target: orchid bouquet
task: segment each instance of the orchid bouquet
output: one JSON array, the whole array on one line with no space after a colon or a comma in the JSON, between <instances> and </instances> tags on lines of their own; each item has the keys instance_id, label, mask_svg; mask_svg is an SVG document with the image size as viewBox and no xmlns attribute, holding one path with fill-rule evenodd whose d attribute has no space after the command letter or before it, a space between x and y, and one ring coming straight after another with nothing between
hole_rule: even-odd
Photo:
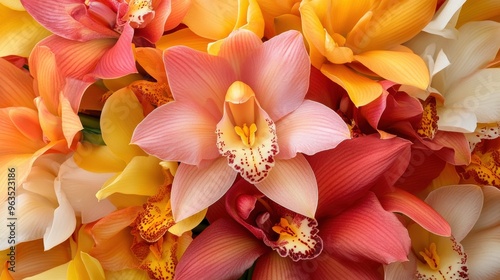
<instances>
[{"instance_id":1,"label":"orchid bouquet","mask_svg":"<svg viewBox=\"0 0 500 280\"><path fill-rule=\"evenodd\" d=\"M388 279L500 279L500 1L462 0L73 0L0 0L0 132L0 161L1 169L0 218L4 225L0 231L0 279Z\"/></svg>"}]
</instances>

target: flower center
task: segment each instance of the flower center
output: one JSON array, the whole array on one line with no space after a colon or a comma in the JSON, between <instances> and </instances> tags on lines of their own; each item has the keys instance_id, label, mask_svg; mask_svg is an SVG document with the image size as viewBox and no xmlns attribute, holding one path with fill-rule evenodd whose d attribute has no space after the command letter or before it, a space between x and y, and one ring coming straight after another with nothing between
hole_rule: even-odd
<instances>
[{"instance_id":1,"label":"flower center","mask_svg":"<svg viewBox=\"0 0 500 280\"><path fill-rule=\"evenodd\" d=\"M438 269L440 262L440 258L438 254L437 253L436 245L433 241L428 248L424 248L424 251L420 251L419 253L424 259L427 263L431 269L436 270Z\"/></svg>"},{"instance_id":2,"label":"flower center","mask_svg":"<svg viewBox=\"0 0 500 280\"><path fill-rule=\"evenodd\" d=\"M242 141L245 146L250 147L255 143L255 133L257 130L257 126L253 123L252 123L249 128L245 122L242 127L236 125L234 128L237 135L239 135Z\"/></svg>"},{"instance_id":3,"label":"flower center","mask_svg":"<svg viewBox=\"0 0 500 280\"><path fill-rule=\"evenodd\" d=\"M216 133L217 135L217 145L220 154L227 157L229 165L245 179L249 182L253 184L260 182L267 177L268 173L274 165L274 156L279 152L277 141L275 124L260 106L252 89L246 84L240 81L235 81L228 89L225 98L223 117L217 125Z\"/></svg>"}]
</instances>

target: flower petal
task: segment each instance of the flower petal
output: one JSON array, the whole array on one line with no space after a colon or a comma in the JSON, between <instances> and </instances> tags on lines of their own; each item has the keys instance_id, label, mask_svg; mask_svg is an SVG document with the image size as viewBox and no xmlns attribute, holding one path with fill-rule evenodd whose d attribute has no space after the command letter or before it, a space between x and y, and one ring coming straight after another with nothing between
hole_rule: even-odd
<instances>
[{"instance_id":1,"label":"flower petal","mask_svg":"<svg viewBox=\"0 0 500 280\"><path fill-rule=\"evenodd\" d=\"M304 156L298 154L295 158L284 160L277 160L275 165L265 180L255 185L260 191L270 199L284 207L295 212L308 217L314 218L318 201L318 192L315 177L313 171Z\"/></svg>"},{"instance_id":2,"label":"flower petal","mask_svg":"<svg viewBox=\"0 0 500 280\"><path fill-rule=\"evenodd\" d=\"M254 33L247 30L242 29L234 32L227 38L223 42L220 47L219 51L218 56L226 59L232 65L235 72L240 74L242 65L249 57L253 57L254 52L261 48L262 44L262 40Z\"/></svg>"},{"instance_id":3,"label":"flower petal","mask_svg":"<svg viewBox=\"0 0 500 280\"><path fill-rule=\"evenodd\" d=\"M183 21L193 32L200 36L214 40L222 39L228 36L233 30L237 20L236 16L238 13L238 1L227 0L223 1L219 1L216 5L202 0L192 0L191 5ZM203 22L199 20L203 18Z\"/></svg>"},{"instance_id":4,"label":"flower petal","mask_svg":"<svg viewBox=\"0 0 500 280\"><path fill-rule=\"evenodd\" d=\"M319 205L317 215L319 217L335 213L351 204L354 201L364 196L367 191L379 181L391 185L403 174L410 160L410 142L397 138L383 140L374 134L369 136L351 139L343 142L334 149L322 152L308 158L310 164L315 173L319 191ZM337 171L342 169L342 173Z\"/></svg>"},{"instance_id":5,"label":"flower petal","mask_svg":"<svg viewBox=\"0 0 500 280\"><path fill-rule=\"evenodd\" d=\"M18 68L3 58L0 58L0 82L3 86L0 89L0 108L19 106L35 109L33 100L36 96L33 87L33 81L28 72Z\"/></svg>"},{"instance_id":6,"label":"flower petal","mask_svg":"<svg viewBox=\"0 0 500 280\"><path fill-rule=\"evenodd\" d=\"M500 275L500 269L499 265L500 257L497 253L500 249L500 227L496 226L491 228L468 235L462 242L462 244L468 257L468 266L471 279L497 279ZM498 220L498 211L497 214L497 222Z\"/></svg>"},{"instance_id":7,"label":"flower petal","mask_svg":"<svg viewBox=\"0 0 500 280\"><path fill-rule=\"evenodd\" d=\"M179 161L187 164L198 165L203 160L207 160L216 158L220 156L216 144L216 128L217 122L205 108L196 105L183 102L174 101L161 106L149 114L136 128L132 137L132 143L139 146L148 153L156 156L161 159L171 161Z\"/></svg>"},{"instance_id":8,"label":"flower petal","mask_svg":"<svg viewBox=\"0 0 500 280\"><path fill-rule=\"evenodd\" d=\"M335 148L340 142L350 138L350 132L345 122L334 111L319 103L305 99L304 102L295 110L281 119L276 125L277 126L278 144L281 151L276 158L283 159L293 158L298 153L303 153L308 155L312 155L321 151Z\"/></svg>"},{"instance_id":9,"label":"flower petal","mask_svg":"<svg viewBox=\"0 0 500 280\"><path fill-rule=\"evenodd\" d=\"M480 231L487 228L496 227L498 228L500 223L500 219L498 219L498 213L500 213L500 189L492 186L483 186L482 188L484 196L484 201L482 210L479 218L474 226L473 231Z\"/></svg>"},{"instance_id":10,"label":"flower petal","mask_svg":"<svg viewBox=\"0 0 500 280\"><path fill-rule=\"evenodd\" d=\"M438 188L430 193L424 201L435 209L450 225L454 237L459 243L469 233L478 219L483 205L483 195L480 187L473 185L455 185ZM455 206L460 205L460 207Z\"/></svg>"},{"instance_id":11,"label":"flower petal","mask_svg":"<svg viewBox=\"0 0 500 280\"><path fill-rule=\"evenodd\" d=\"M325 221L321 224L320 231L324 237L324 241L325 250L335 252L351 260L358 260L366 258L386 264L397 261L405 261L409 252L411 242L406 229L394 214L385 211L381 206L374 194L370 192L362 199L349 209L334 218Z\"/></svg>"},{"instance_id":12,"label":"flower petal","mask_svg":"<svg viewBox=\"0 0 500 280\"><path fill-rule=\"evenodd\" d=\"M382 87L379 83L364 76L360 75L343 65L329 64L323 64L320 71L331 80L344 88L349 95L349 97L357 107L359 107L367 104L374 100L381 95L383 91Z\"/></svg>"},{"instance_id":13,"label":"flower petal","mask_svg":"<svg viewBox=\"0 0 500 280\"><path fill-rule=\"evenodd\" d=\"M256 259L268 250L260 241L256 239L240 225L230 220L220 219L212 224L201 233L198 237L194 239L181 258L176 268L176 279L180 280L193 279L235 279L243 274L246 269L250 268Z\"/></svg>"},{"instance_id":14,"label":"flower petal","mask_svg":"<svg viewBox=\"0 0 500 280\"><path fill-rule=\"evenodd\" d=\"M302 269L302 266L300 266L290 258L286 257L282 257L274 252L270 252L261 256L256 263L252 275L252 279L258 280L275 279L306 279L306 275Z\"/></svg>"},{"instance_id":15,"label":"flower petal","mask_svg":"<svg viewBox=\"0 0 500 280\"><path fill-rule=\"evenodd\" d=\"M209 163L203 167L198 167L191 165L181 163L174 178L172 186L171 201L172 213L175 221L178 222L195 214L208 207L225 194L235 180L237 173L232 170L227 164L226 159L221 157Z\"/></svg>"},{"instance_id":16,"label":"flower petal","mask_svg":"<svg viewBox=\"0 0 500 280\"><path fill-rule=\"evenodd\" d=\"M388 211L401 213L409 217L414 221L427 230L435 234L443 236L451 236L451 228L447 221L442 217L430 206L415 196L409 193L399 189L395 189L393 193L388 193L380 197L380 202L383 208Z\"/></svg>"},{"instance_id":17,"label":"flower petal","mask_svg":"<svg viewBox=\"0 0 500 280\"><path fill-rule=\"evenodd\" d=\"M242 68L241 79L252 88L260 104L275 122L298 107L302 102L306 94L309 85L310 65L310 61L305 48L301 34L293 30L281 34L272 38L264 43L261 49L253 53L251 59L247 59Z\"/></svg>"},{"instance_id":18,"label":"flower petal","mask_svg":"<svg viewBox=\"0 0 500 280\"><path fill-rule=\"evenodd\" d=\"M356 61L358 61L369 69L385 79L389 80L396 83L401 84L414 86L421 89L427 89L430 82L430 75L426 64L418 55L406 52L379 50L371 50L354 56Z\"/></svg>"}]
</instances>

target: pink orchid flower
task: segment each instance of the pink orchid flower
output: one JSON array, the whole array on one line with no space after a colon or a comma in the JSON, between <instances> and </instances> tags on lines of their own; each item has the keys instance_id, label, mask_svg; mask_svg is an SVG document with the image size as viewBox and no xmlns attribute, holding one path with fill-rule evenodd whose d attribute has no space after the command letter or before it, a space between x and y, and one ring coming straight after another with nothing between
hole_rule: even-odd
<instances>
[{"instance_id":1,"label":"pink orchid flower","mask_svg":"<svg viewBox=\"0 0 500 280\"><path fill-rule=\"evenodd\" d=\"M294 31L286 32L264 43L252 32L241 30L233 33L222 45L218 56L213 56L182 46L166 49L164 60L170 86L175 100L158 108L146 117L135 130L132 141L147 152L165 160L181 162L173 183L172 192L172 209L174 218L178 221L188 217L213 204L228 190L238 173L268 197L282 206L308 217L314 217L318 197L315 177L308 163L300 153L311 154L333 148L342 141L350 137L350 133L346 125L337 114L322 104L304 99L309 85L310 62L300 33Z\"/></svg>"},{"instance_id":2,"label":"pink orchid flower","mask_svg":"<svg viewBox=\"0 0 500 280\"><path fill-rule=\"evenodd\" d=\"M320 199L315 218L306 217L283 208L271 201L244 180L238 181L219 202L210 207L207 216L213 223L194 239L179 262L176 271L176 279L236 279L255 263L251 279L331 279L333 274L340 279L380 279L380 265L406 259L410 246L410 239L404 226L392 211L387 211L370 189L381 180L387 180L385 174L394 171L400 173L401 161L409 161L410 142L397 138L383 140L370 136L343 142L335 149L322 152L308 158L318 180ZM425 217L418 212L406 211L424 225L441 232L439 225L443 220L439 215L431 213ZM423 202L415 197L411 197L410 202L417 210L428 210ZM330 175L342 168L343 172Z\"/></svg>"},{"instance_id":3,"label":"pink orchid flower","mask_svg":"<svg viewBox=\"0 0 500 280\"><path fill-rule=\"evenodd\" d=\"M103 78L116 78L131 73L137 72L132 44L148 46L157 42L166 30L174 28L179 24L186 13L190 2L178 0L69 0L51 0L45 1L21 0L23 6L40 24L55 34L49 37L40 44L46 45L56 53L59 60L67 60L70 55L71 66L80 65L79 69L71 69L80 72L85 71L94 77Z\"/></svg>"}]
</instances>

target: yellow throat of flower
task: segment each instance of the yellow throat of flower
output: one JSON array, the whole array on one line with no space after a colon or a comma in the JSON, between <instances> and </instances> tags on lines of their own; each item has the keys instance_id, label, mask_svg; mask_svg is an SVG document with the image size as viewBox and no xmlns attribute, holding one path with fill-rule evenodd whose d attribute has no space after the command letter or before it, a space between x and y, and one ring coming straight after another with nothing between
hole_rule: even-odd
<instances>
[{"instance_id":1,"label":"yellow throat of flower","mask_svg":"<svg viewBox=\"0 0 500 280\"><path fill-rule=\"evenodd\" d=\"M433 241L429 246L429 248L424 248L424 251L420 251L419 253L424 259L432 270L438 270L440 263L440 258L437 252L436 244Z\"/></svg>"}]
</instances>

